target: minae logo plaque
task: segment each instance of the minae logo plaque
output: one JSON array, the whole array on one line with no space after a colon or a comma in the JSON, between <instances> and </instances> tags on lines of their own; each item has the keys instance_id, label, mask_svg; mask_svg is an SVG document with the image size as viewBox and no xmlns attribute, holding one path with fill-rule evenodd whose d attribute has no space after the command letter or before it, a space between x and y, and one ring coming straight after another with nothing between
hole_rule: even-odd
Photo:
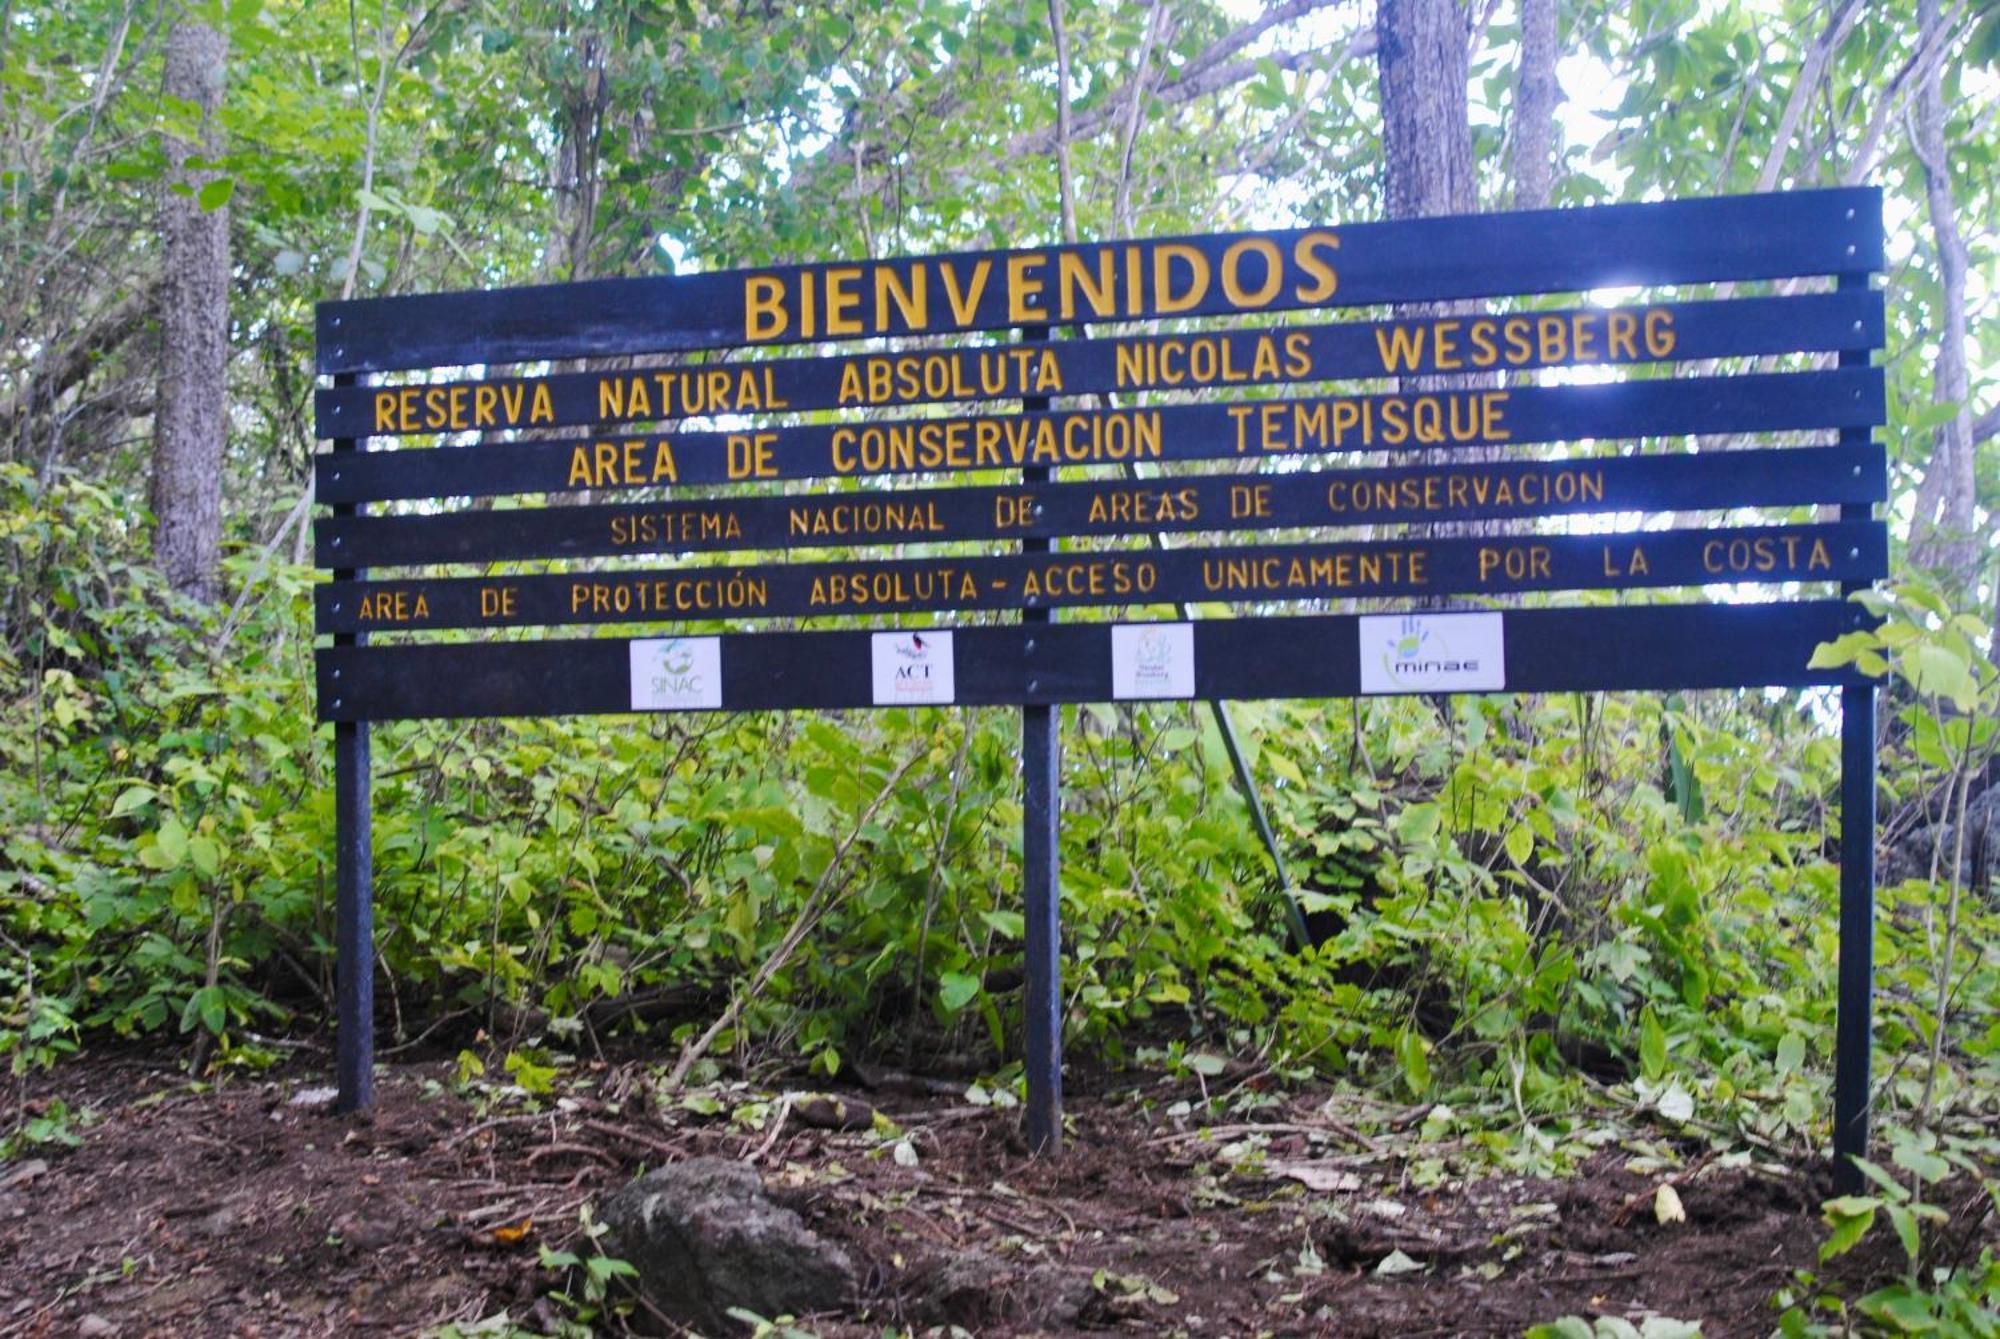
<instances>
[{"instance_id":1,"label":"minae logo plaque","mask_svg":"<svg viewBox=\"0 0 2000 1339\"><path fill-rule=\"evenodd\" d=\"M1363 694L1399 694L1465 691L1498 691L1505 687L1504 616L1498 613L1367 615L1359 619L1360 687Z\"/></svg>"}]
</instances>

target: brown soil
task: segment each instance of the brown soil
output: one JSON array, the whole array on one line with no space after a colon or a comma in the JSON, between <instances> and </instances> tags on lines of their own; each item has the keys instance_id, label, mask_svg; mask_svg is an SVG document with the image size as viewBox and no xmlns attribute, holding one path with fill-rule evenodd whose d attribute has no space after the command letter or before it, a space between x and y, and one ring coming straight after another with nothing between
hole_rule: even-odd
<instances>
[{"instance_id":1,"label":"brown soil","mask_svg":"<svg viewBox=\"0 0 2000 1339\"><path fill-rule=\"evenodd\" d=\"M723 1091L718 1115L658 1106L646 1067L609 1064L568 1076L561 1100L527 1111L518 1098L454 1094L449 1064L407 1064L385 1071L373 1113L345 1118L292 1100L323 1075L240 1077L199 1092L166 1066L128 1059L76 1062L53 1079L62 1099L96 1113L75 1151L37 1150L0 1167L0 1335L252 1335L417 1334L506 1314L532 1332L570 1313L551 1296L566 1280L539 1264L538 1247L578 1247L579 1212L645 1168L697 1153L757 1160L775 1194L861 1261L868 1288L849 1313L803 1321L815 1333L880 1336L886 1326L958 1321L982 1335L1090 1329L1156 1334L1492 1335L1570 1314L1697 1319L1710 1337L1771 1333L1773 1293L1814 1261L1823 1184L1797 1175L1694 1156L1680 1168L1634 1174L1628 1154L1608 1151L1562 1182L1499 1176L1416 1188L1411 1159L1437 1155L1416 1130L1422 1113L1370 1107L1372 1136L1331 1115L1326 1093L1280 1095L1240 1123L1203 1134L1160 1114L1184 1092L1156 1085L1074 1097L1072 1145L1059 1161L1026 1157L1015 1115L944 1096L864 1095L902 1128L917 1165L897 1161L894 1135L817 1129L794 1117L775 1132L730 1121L727 1107L756 1095ZM1052 1266L1089 1300L1070 1320L1037 1326ZM940 1271L971 1256L990 1269L987 1285L955 1300L938 1295ZM1661 1226L1653 1196L1670 1178L1687 1222ZM1229 1145L1262 1145L1262 1161L1224 1158ZM1376 1271L1397 1250L1417 1267L1396 1275Z\"/></svg>"}]
</instances>

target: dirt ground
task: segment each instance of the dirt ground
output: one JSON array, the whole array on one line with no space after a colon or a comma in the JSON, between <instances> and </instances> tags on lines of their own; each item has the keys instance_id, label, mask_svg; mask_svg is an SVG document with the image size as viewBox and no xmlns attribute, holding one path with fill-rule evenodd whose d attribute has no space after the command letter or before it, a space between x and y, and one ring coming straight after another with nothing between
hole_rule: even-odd
<instances>
[{"instance_id":1,"label":"dirt ground","mask_svg":"<svg viewBox=\"0 0 2000 1339\"><path fill-rule=\"evenodd\" d=\"M572 1073L531 1111L519 1094L461 1087L448 1061L388 1067L374 1112L346 1118L312 1102L324 1070L244 1076L198 1090L167 1064L128 1056L79 1060L37 1090L94 1113L74 1150L38 1149L0 1167L0 1334L43 1336L428 1334L448 1325L551 1330L574 1311L554 1295L576 1280L540 1264L540 1247L579 1247L581 1212L644 1169L699 1153L755 1161L775 1196L848 1249L867 1281L847 1312L799 1320L811 1334L880 1336L889 1325L993 1335L1088 1330L1152 1334L1502 1335L1566 1315L1697 1320L1708 1337L1771 1334L1773 1292L1814 1261L1824 1178L1691 1149L1656 1164L1657 1149L1607 1147L1572 1178L1437 1179L1438 1130L1422 1127L1426 1109L1372 1108L1365 1124L1325 1093L1277 1092L1241 1121L1204 1130L1190 1123L1189 1087L1111 1079L1071 1099L1072 1141L1059 1161L1026 1157L1017 1112L969 1103L955 1085L907 1083L846 1092L894 1123L843 1132L806 1123L806 1104L779 1122L768 1094L716 1089L685 1103L660 1099L648 1066L610 1063ZM1058 1279L1087 1292L1087 1304L1051 1326L1041 1306ZM974 1258L984 1286L940 1294L941 1270ZM1661 1225L1655 1197L1671 1183L1687 1220Z\"/></svg>"}]
</instances>

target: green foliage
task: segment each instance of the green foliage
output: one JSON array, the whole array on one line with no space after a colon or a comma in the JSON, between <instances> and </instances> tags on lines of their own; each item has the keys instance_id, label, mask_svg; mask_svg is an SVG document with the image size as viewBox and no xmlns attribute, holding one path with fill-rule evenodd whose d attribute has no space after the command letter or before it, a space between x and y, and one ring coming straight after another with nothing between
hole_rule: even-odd
<instances>
[{"instance_id":1,"label":"green foliage","mask_svg":"<svg viewBox=\"0 0 2000 1339\"><path fill-rule=\"evenodd\" d=\"M618 1279L636 1277L638 1270L627 1261L605 1254L598 1245L607 1228L595 1220L587 1204L580 1211L575 1250L555 1250L545 1245L539 1248L538 1263L544 1269L564 1272L566 1287L550 1294L570 1310L575 1334L582 1336L598 1332L591 1325L627 1308L614 1300L614 1290Z\"/></svg>"}]
</instances>

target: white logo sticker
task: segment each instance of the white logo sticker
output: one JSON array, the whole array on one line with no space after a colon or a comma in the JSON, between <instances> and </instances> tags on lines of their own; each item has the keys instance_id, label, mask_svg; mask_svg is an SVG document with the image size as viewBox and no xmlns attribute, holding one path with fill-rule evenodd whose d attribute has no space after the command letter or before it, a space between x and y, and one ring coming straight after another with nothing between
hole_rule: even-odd
<instances>
[{"instance_id":1,"label":"white logo sticker","mask_svg":"<svg viewBox=\"0 0 2000 1339\"><path fill-rule=\"evenodd\" d=\"M1112 695L1114 699L1152 699L1191 698L1195 693L1194 638L1191 624L1185 623L1114 625L1111 630L1112 668Z\"/></svg>"},{"instance_id":2,"label":"white logo sticker","mask_svg":"<svg viewBox=\"0 0 2000 1339\"><path fill-rule=\"evenodd\" d=\"M947 631L875 633L871 643L873 703L884 706L934 704L948 704L955 701L953 634Z\"/></svg>"},{"instance_id":3,"label":"white logo sticker","mask_svg":"<svg viewBox=\"0 0 2000 1339\"><path fill-rule=\"evenodd\" d=\"M1359 618L1360 682L1362 694L1395 694L1500 690L1504 688L1504 652L1503 615L1496 613L1437 614L1413 613L1400 615L1364 616Z\"/></svg>"},{"instance_id":4,"label":"white logo sticker","mask_svg":"<svg viewBox=\"0 0 2000 1339\"><path fill-rule=\"evenodd\" d=\"M703 637L644 639L629 641L632 710L698 710L722 707L719 637Z\"/></svg>"}]
</instances>

